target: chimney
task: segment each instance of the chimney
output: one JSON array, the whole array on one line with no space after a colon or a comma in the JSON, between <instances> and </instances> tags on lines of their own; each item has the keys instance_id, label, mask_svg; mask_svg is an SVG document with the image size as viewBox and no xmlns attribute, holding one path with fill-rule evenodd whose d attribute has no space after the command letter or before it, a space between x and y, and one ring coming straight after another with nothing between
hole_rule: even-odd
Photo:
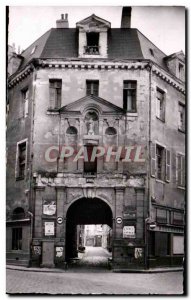
<instances>
[{"instance_id":1,"label":"chimney","mask_svg":"<svg viewBox=\"0 0 191 300\"><path fill-rule=\"evenodd\" d=\"M121 24L121 28L131 28L131 9L133 8L125 6L124 8L123 6L122 13Z\"/></svg>"},{"instance_id":2,"label":"chimney","mask_svg":"<svg viewBox=\"0 0 191 300\"><path fill-rule=\"evenodd\" d=\"M61 19L56 21L56 27L59 28L69 28L68 15L69 14L61 14Z\"/></svg>"}]
</instances>

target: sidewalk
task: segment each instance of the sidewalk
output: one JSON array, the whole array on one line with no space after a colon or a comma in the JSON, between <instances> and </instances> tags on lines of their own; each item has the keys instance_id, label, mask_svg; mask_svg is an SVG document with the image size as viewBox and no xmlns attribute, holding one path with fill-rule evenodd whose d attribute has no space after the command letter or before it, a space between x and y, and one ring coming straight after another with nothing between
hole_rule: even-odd
<instances>
[{"instance_id":1,"label":"sidewalk","mask_svg":"<svg viewBox=\"0 0 191 300\"><path fill-rule=\"evenodd\" d=\"M147 270L139 269L141 270L135 269L118 269L108 270L108 272L121 273L157 273L172 272L183 271L183 267L166 267L162 268L152 268ZM68 273L72 271L74 273L75 273L75 269L72 270L68 269L67 270L56 268L37 268L29 267L31 268L21 266L11 265L6 265L6 269L23 271L32 272L36 272L55 273L64 273L68 272Z\"/></svg>"}]
</instances>

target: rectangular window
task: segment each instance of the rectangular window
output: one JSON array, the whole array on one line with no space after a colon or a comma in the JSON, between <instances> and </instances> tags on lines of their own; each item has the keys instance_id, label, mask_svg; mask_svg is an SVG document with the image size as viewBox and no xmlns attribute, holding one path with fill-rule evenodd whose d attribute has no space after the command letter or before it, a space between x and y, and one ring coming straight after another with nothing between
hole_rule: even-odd
<instances>
[{"instance_id":1,"label":"rectangular window","mask_svg":"<svg viewBox=\"0 0 191 300\"><path fill-rule=\"evenodd\" d=\"M94 161L91 161L92 153L94 146L90 145L86 145L88 146L85 146L87 151L88 161L85 161L84 159L84 174L86 175L95 176L97 172L97 158L95 157Z\"/></svg>"},{"instance_id":2,"label":"rectangular window","mask_svg":"<svg viewBox=\"0 0 191 300\"><path fill-rule=\"evenodd\" d=\"M185 129L185 106L183 104L179 103L179 130L183 131L184 133Z\"/></svg>"},{"instance_id":3,"label":"rectangular window","mask_svg":"<svg viewBox=\"0 0 191 300\"><path fill-rule=\"evenodd\" d=\"M165 178L165 148L159 145L156 145L156 175L157 179L164 180Z\"/></svg>"},{"instance_id":4,"label":"rectangular window","mask_svg":"<svg viewBox=\"0 0 191 300\"><path fill-rule=\"evenodd\" d=\"M18 157L17 164L18 169L17 170L17 177L22 178L24 178L25 174L26 164L26 142L22 142L24 143L19 143L18 146L17 153Z\"/></svg>"},{"instance_id":5,"label":"rectangular window","mask_svg":"<svg viewBox=\"0 0 191 300\"><path fill-rule=\"evenodd\" d=\"M22 228L12 228L12 250L22 250Z\"/></svg>"},{"instance_id":6,"label":"rectangular window","mask_svg":"<svg viewBox=\"0 0 191 300\"><path fill-rule=\"evenodd\" d=\"M184 214L179 212L176 212L172 211L171 214L171 218L170 220L172 225L182 225L180 226L184 225Z\"/></svg>"},{"instance_id":7,"label":"rectangular window","mask_svg":"<svg viewBox=\"0 0 191 300\"><path fill-rule=\"evenodd\" d=\"M163 224L167 224L167 211L163 209L158 209L157 207L156 212L156 217L157 223Z\"/></svg>"},{"instance_id":8,"label":"rectangular window","mask_svg":"<svg viewBox=\"0 0 191 300\"><path fill-rule=\"evenodd\" d=\"M184 187L185 185L185 156L181 154L178 154L177 157L177 185L181 187Z\"/></svg>"},{"instance_id":9,"label":"rectangular window","mask_svg":"<svg viewBox=\"0 0 191 300\"><path fill-rule=\"evenodd\" d=\"M184 80L184 65L180 63L178 65L178 77L180 80Z\"/></svg>"},{"instance_id":10,"label":"rectangular window","mask_svg":"<svg viewBox=\"0 0 191 300\"><path fill-rule=\"evenodd\" d=\"M87 46L85 46L85 54L94 55L98 55L99 53L99 33L95 32L90 32L86 34L87 42Z\"/></svg>"},{"instance_id":11,"label":"rectangular window","mask_svg":"<svg viewBox=\"0 0 191 300\"><path fill-rule=\"evenodd\" d=\"M25 88L22 92L22 94L24 109L24 115L25 119L27 117L29 112L28 111L29 97L29 92L28 87L26 90Z\"/></svg>"},{"instance_id":12,"label":"rectangular window","mask_svg":"<svg viewBox=\"0 0 191 300\"><path fill-rule=\"evenodd\" d=\"M157 88L156 95L156 117L163 121L165 121L165 92Z\"/></svg>"},{"instance_id":13,"label":"rectangular window","mask_svg":"<svg viewBox=\"0 0 191 300\"><path fill-rule=\"evenodd\" d=\"M91 95L98 96L99 92L99 81L97 80L87 80L86 83L86 95Z\"/></svg>"},{"instance_id":14,"label":"rectangular window","mask_svg":"<svg viewBox=\"0 0 191 300\"><path fill-rule=\"evenodd\" d=\"M58 79L53 79L49 80L49 92L50 104L50 108L53 109L59 109L61 106L61 96L62 84L62 80Z\"/></svg>"},{"instance_id":15,"label":"rectangular window","mask_svg":"<svg viewBox=\"0 0 191 300\"><path fill-rule=\"evenodd\" d=\"M137 85L136 81L124 81L123 92L123 108L128 112L136 112L136 93Z\"/></svg>"}]
</instances>

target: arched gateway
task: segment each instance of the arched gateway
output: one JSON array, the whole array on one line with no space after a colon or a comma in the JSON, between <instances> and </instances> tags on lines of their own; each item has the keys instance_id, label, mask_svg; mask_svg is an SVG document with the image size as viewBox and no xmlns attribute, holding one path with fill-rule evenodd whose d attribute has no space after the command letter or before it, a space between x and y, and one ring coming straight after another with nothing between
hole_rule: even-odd
<instances>
[{"instance_id":1,"label":"arched gateway","mask_svg":"<svg viewBox=\"0 0 191 300\"><path fill-rule=\"evenodd\" d=\"M102 200L98 198L80 198L70 205L67 212L66 217L66 260L76 256L77 252L77 225L94 224L106 224L112 228L113 219L111 207L107 203Z\"/></svg>"}]
</instances>

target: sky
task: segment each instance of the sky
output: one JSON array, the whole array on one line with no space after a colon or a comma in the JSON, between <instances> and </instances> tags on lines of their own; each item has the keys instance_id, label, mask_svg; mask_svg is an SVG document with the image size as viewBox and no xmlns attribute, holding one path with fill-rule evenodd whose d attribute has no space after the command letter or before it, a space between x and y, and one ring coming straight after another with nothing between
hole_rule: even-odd
<instances>
[{"instance_id":1,"label":"sky","mask_svg":"<svg viewBox=\"0 0 191 300\"><path fill-rule=\"evenodd\" d=\"M62 13L68 13L69 25L70 28L74 28L77 22L85 18L94 13L100 17L111 22L111 27L116 28L120 27L121 20L122 6L61 6L9 6L9 13L8 42L11 46L14 42L17 50L19 45L22 51L24 50L38 38L51 28L56 27L56 20L59 19ZM185 53L185 10L183 6L134 6L132 9L131 27L139 29L139 30L167 55L177 52L181 50Z\"/></svg>"}]
</instances>

